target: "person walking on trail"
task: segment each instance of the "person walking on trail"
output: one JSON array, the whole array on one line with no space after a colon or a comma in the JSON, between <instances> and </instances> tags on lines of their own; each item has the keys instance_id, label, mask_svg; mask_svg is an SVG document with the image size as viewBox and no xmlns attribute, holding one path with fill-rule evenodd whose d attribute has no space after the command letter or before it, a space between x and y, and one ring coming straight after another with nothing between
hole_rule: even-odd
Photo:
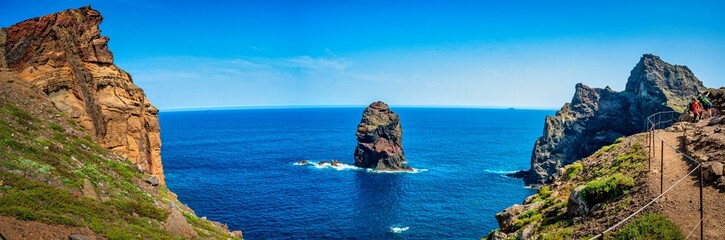
<instances>
[{"instance_id":1,"label":"person walking on trail","mask_svg":"<svg viewBox=\"0 0 725 240\"><path fill-rule=\"evenodd\" d=\"M712 105L711 101L707 98L709 94L709 92L706 92L703 94L698 93L697 98L699 101L702 108L702 112L701 115L705 115L704 114L706 111L708 113L708 117L712 117Z\"/></svg>"},{"instance_id":2,"label":"person walking on trail","mask_svg":"<svg viewBox=\"0 0 725 240\"><path fill-rule=\"evenodd\" d=\"M691 103L689 107L691 112L693 113L693 123L697 123L700 119L702 116L701 110L699 105L699 101L697 97L695 97L693 102Z\"/></svg>"}]
</instances>

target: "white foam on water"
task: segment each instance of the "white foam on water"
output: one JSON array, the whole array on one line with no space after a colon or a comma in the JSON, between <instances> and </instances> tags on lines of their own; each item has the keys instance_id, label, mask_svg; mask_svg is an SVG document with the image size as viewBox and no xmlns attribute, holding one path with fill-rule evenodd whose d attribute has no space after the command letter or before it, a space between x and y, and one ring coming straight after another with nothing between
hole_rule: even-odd
<instances>
[{"instance_id":1,"label":"white foam on water","mask_svg":"<svg viewBox=\"0 0 725 240\"><path fill-rule=\"evenodd\" d=\"M395 233L401 233L406 231L410 228L406 226L407 227L396 227L394 226L389 228L390 232Z\"/></svg>"},{"instance_id":2,"label":"white foam on water","mask_svg":"<svg viewBox=\"0 0 725 240\"><path fill-rule=\"evenodd\" d=\"M413 171L382 171L371 169L364 169L368 172L374 173L389 174L398 174L403 173L414 174L428 171L428 169L421 169L413 168L412 167Z\"/></svg>"},{"instance_id":3,"label":"white foam on water","mask_svg":"<svg viewBox=\"0 0 725 240\"><path fill-rule=\"evenodd\" d=\"M296 162L292 165L299 166L303 166L307 165L313 167L317 169L333 169L339 171L345 171L349 170L358 171L364 171L372 173L394 174L401 173L408 173L412 174L424 172L428 172L428 169L419 169L413 168L413 171L379 171L372 169L361 168L353 165L348 164L340 163L335 166L328 162L321 163L313 161L308 161L308 164L301 164Z\"/></svg>"},{"instance_id":4,"label":"white foam on water","mask_svg":"<svg viewBox=\"0 0 725 240\"><path fill-rule=\"evenodd\" d=\"M487 169L483 170L484 172L496 174L508 174L518 172L516 171L512 171L498 170L494 170Z\"/></svg>"}]
</instances>

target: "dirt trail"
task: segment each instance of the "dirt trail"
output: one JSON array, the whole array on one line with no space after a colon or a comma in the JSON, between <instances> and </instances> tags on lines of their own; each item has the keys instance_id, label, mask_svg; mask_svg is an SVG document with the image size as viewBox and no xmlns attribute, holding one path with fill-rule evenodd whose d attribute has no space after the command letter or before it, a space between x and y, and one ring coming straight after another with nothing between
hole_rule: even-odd
<instances>
[{"instance_id":1,"label":"dirt trail","mask_svg":"<svg viewBox=\"0 0 725 240\"><path fill-rule=\"evenodd\" d=\"M696 170L666 194L653 207L679 225L686 237L695 227L695 229L689 239L700 239L700 228L696 226L699 220L699 200L700 192L698 175L700 173ZM663 186L665 191L693 169L696 168L696 164L679 154L673 149L667 146L668 144L683 151L682 146L682 140L683 132L670 132L660 129L656 133L654 148L648 182L649 191L655 195L659 195L660 191L661 154L664 149L664 177ZM703 190L704 222L704 231L705 239L725 239L725 193L707 184ZM664 141L664 148L661 147L662 141Z\"/></svg>"}]
</instances>

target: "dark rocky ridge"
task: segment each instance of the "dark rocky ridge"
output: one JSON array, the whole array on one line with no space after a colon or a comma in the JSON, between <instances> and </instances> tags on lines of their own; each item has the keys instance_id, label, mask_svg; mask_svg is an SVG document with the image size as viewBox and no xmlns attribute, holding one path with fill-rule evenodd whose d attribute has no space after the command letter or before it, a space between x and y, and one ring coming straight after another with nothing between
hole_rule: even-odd
<instances>
[{"instance_id":1,"label":"dark rocky ridge","mask_svg":"<svg viewBox=\"0 0 725 240\"><path fill-rule=\"evenodd\" d=\"M383 102L379 101L371 104L364 110L361 121L356 132L358 143L354 153L355 162L354 165L358 167L375 169L381 171L412 171L412 168L403 165L406 161L402 146L402 131L399 116L389 109L388 105Z\"/></svg>"},{"instance_id":2,"label":"dark rocky ridge","mask_svg":"<svg viewBox=\"0 0 725 240\"><path fill-rule=\"evenodd\" d=\"M532 152L530 169L513 175L523 177L526 184L541 184L549 182L558 169L579 159L590 155L603 146L610 144L618 138L644 131L646 117L656 112L665 111L685 111L687 102L699 92L705 89L703 85L686 66L674 65L662 61L660 57L650 54L644 54L631 72L624 91L617 92L608 87L604 88L592 88L580 83L576 85L575 93L571 103L566 103L555 115L546 117L542 136L538 138Z\"/></svg>"}]
</instances>

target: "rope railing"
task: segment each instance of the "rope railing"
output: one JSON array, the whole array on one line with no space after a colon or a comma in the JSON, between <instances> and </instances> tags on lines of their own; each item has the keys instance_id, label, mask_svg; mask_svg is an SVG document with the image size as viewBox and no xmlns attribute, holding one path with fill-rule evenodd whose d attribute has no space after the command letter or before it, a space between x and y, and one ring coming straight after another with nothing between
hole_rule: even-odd
<instances>
[{"instance_id":1,"label":"rope railing","mask_svg":"<svg viewBox=\"0 0 725 240\"><path fill-rule=\"evenodd\" d=\"M697 170L699 170L700 192L700 209L699 207L700 216L699 221L687 236L688 240L696 228L700 225L700 239L704 239L703 206L703 200L702 192L703 184L702 165L696 160L668 143L665 143L664 139L657 135L657 130L671 126L678 120L681 113L674 111L666 111L652 114L645 121L646 138L648 149L648 171L651 171L651 160L656 157L656 140L660 140L660 187L661 193L646 204L625 218L590 239L591 240L603 238L607 233L612 231L638 214L661 198L684 180L689 177ZM664 146L672 149L679 155L684 157L696 165L693 169L679 179L666 190L664 190ZM663 121L663 116L669 116L669 118Z\"/></svg>"}]
</instances>

